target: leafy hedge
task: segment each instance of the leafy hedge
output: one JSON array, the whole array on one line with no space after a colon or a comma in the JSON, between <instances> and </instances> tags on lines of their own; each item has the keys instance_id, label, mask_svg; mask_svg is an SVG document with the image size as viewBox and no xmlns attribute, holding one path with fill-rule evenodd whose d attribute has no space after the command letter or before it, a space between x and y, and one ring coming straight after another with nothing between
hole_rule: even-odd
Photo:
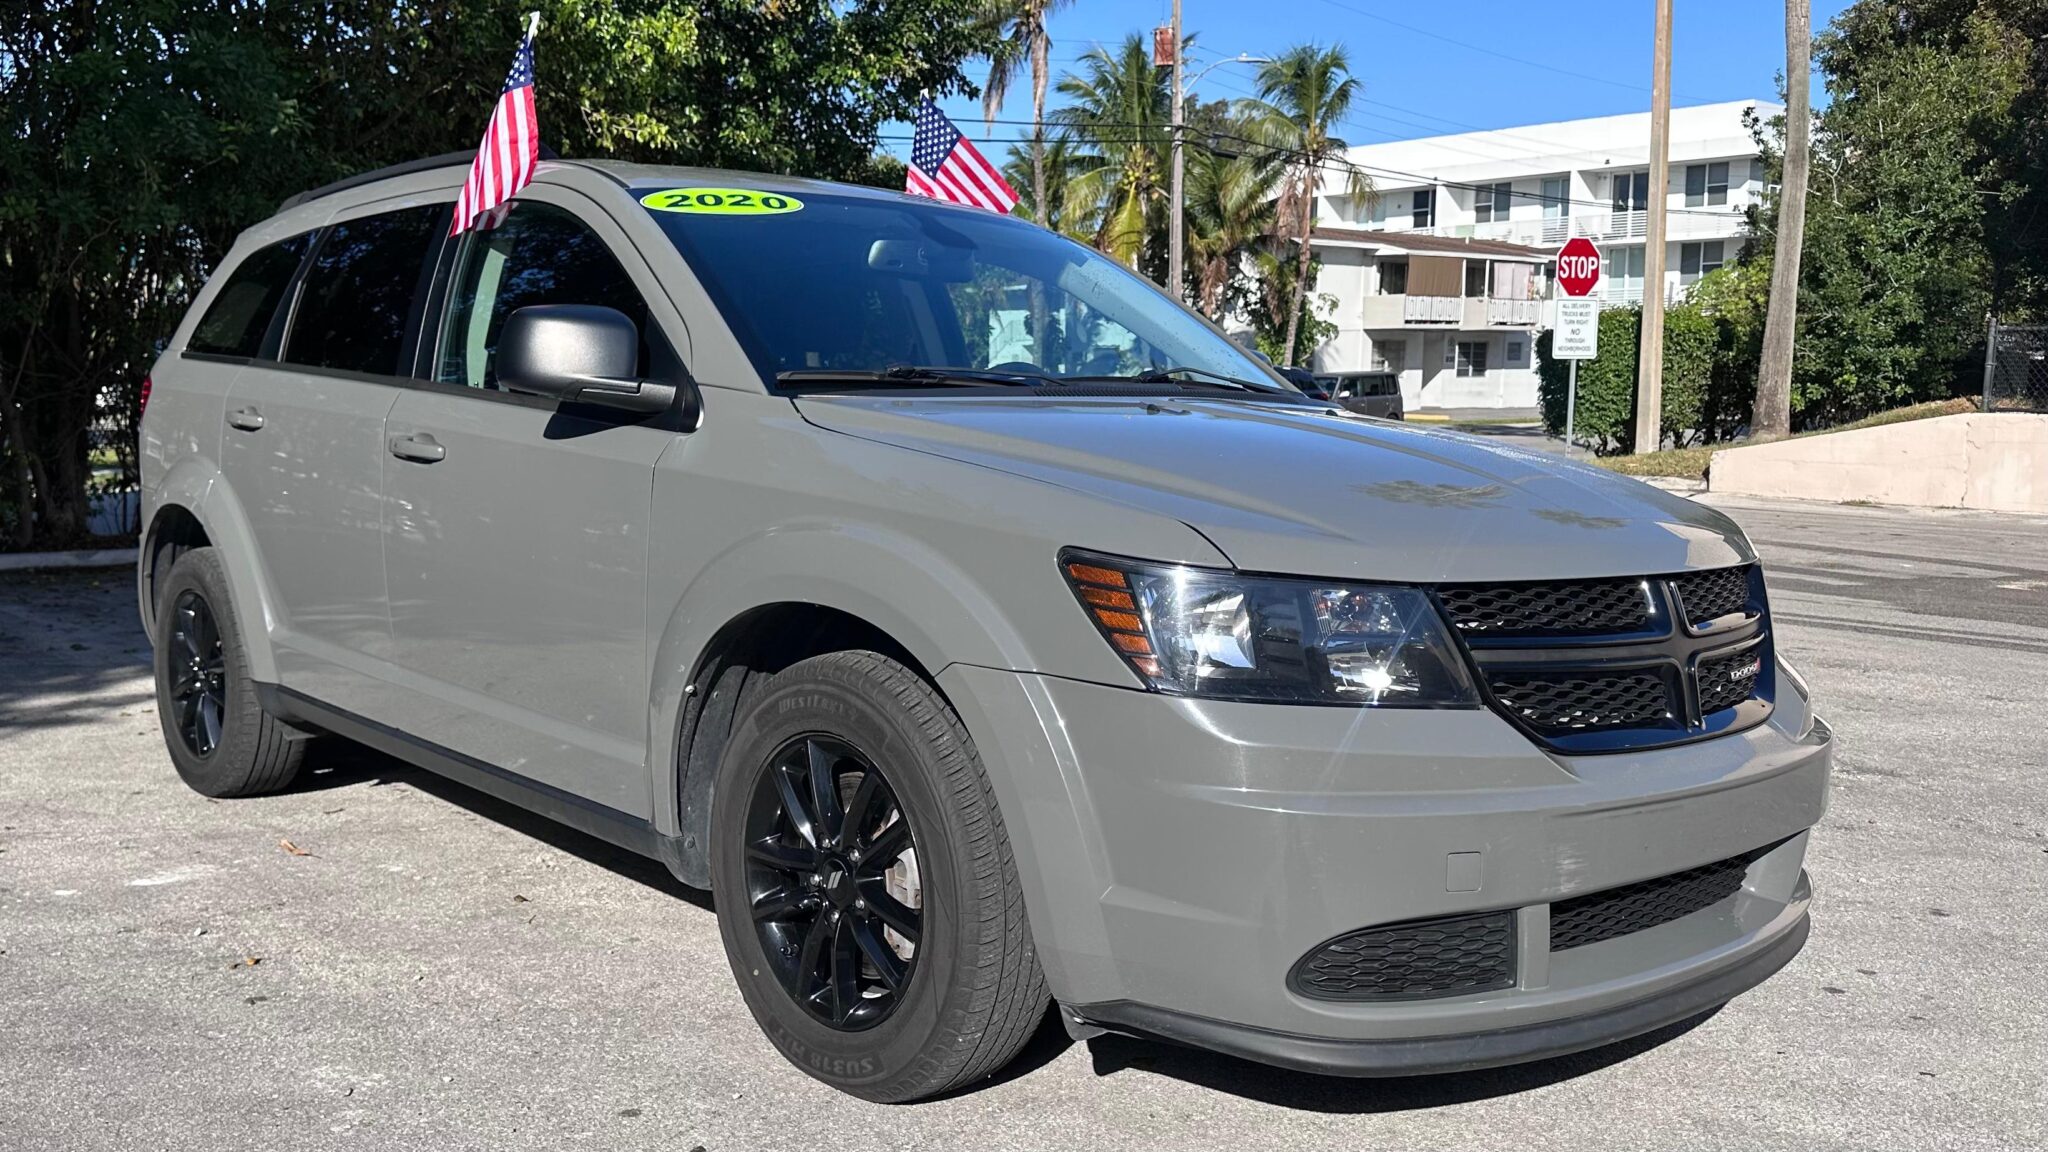
<instances>
[{"instance_id":1,"label":"leafy hedge","mask_svg":"<svg viewBox=\"0 0 2048 1152\"><path fill-rule=\"evenodd\" d=\"M1593 447L1601 455L1632 450L1640 316L1638 308L1605 308L1599 316L1598 358L1580 361L1574 420L1574 438ZM1552 332L1545 330L1537 339L1539 398L1546 430L1552 436L1562 436L1565 430L1569 361L1554 359L1551 354Z\"/></svg>"},{"instance_id":2,"label":"leafy hedge","mask_svg":"<svg viewBox=\"0 0 2048 1152\"><path fill-rule=\"evenodd\" d=\"M1701 281L1688 303L1665 310L1662 438L1675 446L1728 440L1749 420L1755 386L1757 345L1747 314L1724 301L1717 273ZM1605 309L1600 315L1599 358L1580 362L1574 429L1575 438L1601 455L1632 452L1641 313L1638 307ZM1546 330L1537 340L1539 395L1546 430L1552 435L1564 434L1569 363L1551 357L1551 335Z\"/></svg>"}]
</instances>

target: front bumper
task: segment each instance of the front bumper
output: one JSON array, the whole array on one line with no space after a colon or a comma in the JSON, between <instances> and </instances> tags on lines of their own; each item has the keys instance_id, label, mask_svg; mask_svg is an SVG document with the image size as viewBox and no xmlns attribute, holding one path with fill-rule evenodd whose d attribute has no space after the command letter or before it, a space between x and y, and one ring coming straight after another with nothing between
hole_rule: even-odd
<instances>
[{"instance_id":1,"label":"front bumper","mask_svg":"<svg viewBox=\"0 0 2048 1152\"><path fill-rule=\"evenodd\" d=\"M1534 1058L1614 1041L1705 1010L1762 980L1796 954L1807 933L1806 832L1825 812L1831 736L1789 691L1768 723L1727 737L1639 753L1571 758L1542 752L1490 711L1366 711L1195 701L1049 677L953 666L939 678L977 738L1015 845L1035 939L1057 998L1081 1024L1195 1043L1289 1066L1359 1074L1446 1070ZM1512 909L1518 946L1513 986L1440 999L1361 1003L1307 997L1288 984L1295 963L1331 936L1376 924ZM1737 856L1766 846L1735 894L1691 915L1567 951L1550 950L1549 905Z\"/></svg>"},{"instance_id":2,"label":"front bumper","mask_svg":"<svg viewBox=\"0 0 2048 1152\"><path fill-rule=\"evenodd\" d=\"M1699 1015L1756 986L1790 962L1806 943L1810 923L1803 914L1788 930L1732 963L1705 971L1683 983L1640 1000L1561 1019L1487 1031L1435 1037L1369 1040L1304 1036L1203 1018L1125 1002L1069 1008L1070 1017L1079 1025L1208 1049L1295 1070L1322 1074L1373 1077L1458 1072L1560 1056L1625 1040Z\"/></svg>"}]
</instances>

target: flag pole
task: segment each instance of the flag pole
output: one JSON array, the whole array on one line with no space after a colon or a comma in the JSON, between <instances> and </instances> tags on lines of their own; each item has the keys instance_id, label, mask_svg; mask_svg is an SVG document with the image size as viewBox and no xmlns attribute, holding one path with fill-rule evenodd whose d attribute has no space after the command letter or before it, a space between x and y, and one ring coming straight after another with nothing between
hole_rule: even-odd
<instances>
[{"instance_id":1,"label":"flag pole","mask_svg":"<svg viewBox=\"0 0 2048 1152\"><path fill-rule=\"evenodd\" d=\"M529 13L527 30L525 38L529 40L536 38L540 24L540 14L537 10Z\"/></svg>"}]
</instances>

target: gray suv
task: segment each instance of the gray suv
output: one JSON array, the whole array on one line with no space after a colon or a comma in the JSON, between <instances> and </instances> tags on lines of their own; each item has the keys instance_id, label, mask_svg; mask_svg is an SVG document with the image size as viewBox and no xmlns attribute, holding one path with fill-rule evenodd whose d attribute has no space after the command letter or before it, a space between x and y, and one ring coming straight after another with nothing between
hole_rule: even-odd
<instances>
[{"instance_id":1,"label":"gray suv","mask_svg":"<svg viewBox=\"0 0 2048 1152\"><path fill-rule=\"evenodd\" d=\"M1226 337L1115 262L1028 223L869 189L728 172L553 161L490 228L447 235L467 156L389 169L300 196L237 240L154 366L143 428L144 522L138 581L170 760L205 795L247 796L289 786L309 739L352 739L664 862L684 884L709 888L739 991L771 1041L805 1072L869 1100L906 1101L966 1085L1003 1067L1054 1007L1069 1034L1160 1037L1311 1072L1382 1075L1469 1069L1586 1049L1706 1012L1786 965L1808 936L1807 836L1825 808L1831 740L1798 676L1776 655L1762 571L1744 534L1719 513L1625 478L1448 432L1377 422L1300 395Z\"/></svg>"}]
</instances>

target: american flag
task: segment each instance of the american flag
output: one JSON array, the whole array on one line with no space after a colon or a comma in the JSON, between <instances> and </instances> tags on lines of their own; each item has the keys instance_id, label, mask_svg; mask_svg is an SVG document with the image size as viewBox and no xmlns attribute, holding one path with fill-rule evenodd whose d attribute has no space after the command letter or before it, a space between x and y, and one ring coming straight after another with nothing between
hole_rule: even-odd
<instances>
[{"instance_id":1,"label":"american flag","mask_svg":"<svg viewBox=\"0 0 2048 1152\"><path fill-rule=\"evenodd\" d=\"M958 130L930 99L923 101L916 115L914 137L905 190L911 194L983 208L1007 215L1020 198L996 169Z\"/></svg>"},{"instance_id":2,"label":"american flag","mask_svg":"<svg viewBox=\"0 0 2048 1152\"><path fill-rule=\"evenodd\" d=\"M539 20L537 12L529 17L529 24L456 205L450 235L458 235L487 217L491 210L504 203L531 180L539 155L539 136L534 94L534 42Z\"/></svg>"}]
</instances>

